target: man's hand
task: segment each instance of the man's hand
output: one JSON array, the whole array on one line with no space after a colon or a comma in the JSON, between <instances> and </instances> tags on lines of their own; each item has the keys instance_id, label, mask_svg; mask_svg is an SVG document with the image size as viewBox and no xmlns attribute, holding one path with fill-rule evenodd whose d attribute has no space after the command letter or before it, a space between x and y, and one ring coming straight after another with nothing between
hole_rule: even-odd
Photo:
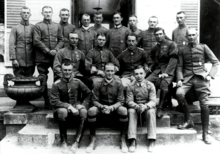
<instances>
[{"instance_id":1,"label":"man's hand","mask_svg":"<svg viewBox=\"0 0 220 154\"><path fill-rule=\"evenodd\" d=\"M79 115L79 114L78 110L71 105L68 107L68 111L72 113L74 115Z\"/></svg>"},{"instance_id":2,"label":"man's hand","mask_svg":"<svg viewBox=\"0 0 220 154\"><path fill-rule=\"evenodd\" d=\"M97 75L99 75L103 77L105 77L105 73L103 71L99 70L98 69Z\"/></svg>"},{"instance_id":3,"label":"man's hand","mask_svg":"<svg viewBox=\"0 0 220 154\"><path fill-rule=\"evenodd\" d=\"M98 71L96 67L94 66L92 66L90 72L92 74L96 74Z\"/></svg>"},{"instance_id":4,"label":"man's hand","mask_svg":"<svg viewBox=\"0 0 220 154\"><path fill-rule=\"evenodd\" d=\"M164 78L168 77L168 74L164 73L160 74L159 73L159 78Z\"/></svg>"},{"instance_id":5,"label":"man's hand","mask_svg":"<svg viewBox=\"0 0 220 154\"><path fill-rule=\"evenodd\" d=\"M135 77L133 75L129 78L131 81L131 82L135 80Z\"/></svg>"},{"instance_id":6,"label":"man's hand","mask_svg":"<svg viewBox=\"0 0 220 154\"><path fill-rule=\"evenodd\" d=\"M209 81L211 80L211 76L209 74L207 77L206 75L206 80Z\"/></svg>"},{"instance_id":7,"label":"man's hand","mask_svg":"<svg viewBox=\"0 0 220 154\"><path fill-rule=\"evenodd\" d=\"M12 63L13 67L19 67L19 64L17 60L13 60Z\"/></svg>"},{"instance_id":8,"label":"man's hand","mask_svg":"<svg viewBox=\"0 0 220 154\"><path fill-rule=\"evenodd\" d=\"M139 104L139 113L141 113L145 111L146 110L146 106L143 104Z\"/></svg>"},{"instance_id":9,"label":"man's hand","mask_svg":"<svg viewBox=\"0 0 220 154\"><path fill-rule=\"evenodd\" d=\"M56 54L56 50L50 50L49 53L51 56L55 56Z\"/></svg>"},{"instance_id":10,"label":"man's hand","mask_svg":"<svg viewBox=\"0 0 220 154\"><path fill-rule=\"evenodd\" d=\"M177 83L177 87L181 87L182 85L182 81L180 79Z\"/></svg>"},{"instance_id":11,"label":"man's hand","mask_svg":"<svg viewBox=\"0 0 220 154\"><path fill-rule=\"evenodd\" d=\"M152 72L150 68L147 66L145 68L146 74L148 72Z\"/></svg>"},{"instance_id":12,"label":"man's hand","mask_svg":"<svg viewBox=\"0 0 220 154\"><path fill-rule=\"evenodd\" d=\"M116 65L115 67L115 72L118 72L119 70L119 69Z\"/></svg>"},{"instance_id":13,"label":"man's hand","mask_svg":"<svg viewBox=\"0 0 220 154\"><path fill-rule=\"evenodd\" d=\"M77 110L85 109L85 106L84 106L80 104L76 105L76 107Z\"/></svg>"},{"instance_id":14,"label":"man's hand","mask_svg":"<svg viewBox=\"0 0 220 154\"><path fill-rule=\"evenodd\" d=\"M101 113L107 114L111 113L110 112L109 106L105 105L103 106L101 111L103 112Z\"/></svg>"}]
</instances>

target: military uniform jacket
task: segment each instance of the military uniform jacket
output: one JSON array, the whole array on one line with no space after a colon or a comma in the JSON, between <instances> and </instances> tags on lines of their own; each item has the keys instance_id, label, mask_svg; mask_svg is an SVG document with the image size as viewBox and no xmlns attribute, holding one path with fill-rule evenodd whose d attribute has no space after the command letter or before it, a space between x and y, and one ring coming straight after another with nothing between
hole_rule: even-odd
<instances>
[{"instance_id":1,"label":"military uniform jacket","mask_svg":"<svg viewBox=\"0 0 220 154\"><path fill-rule=\"evenodd\" d=\"M143 48L147 53L150 53L151 49L157 44L157 42L154 35L154 29L150 29L150 28L146 30L141 32L138 37L139 38L138 42L139 46Z\"/></svg>"},{"instance_id":2,"label":"military uniform jacket","mask_svg":"<svg viewBox=\"0 0 220 154\"><path fill-rule=\"evenodd\" d=\"M107 42L108 40L107 44L109 48L112 52L115 57L117 57L122 51L126 49L126 38L130 31L129 29L123 26L122 26L118 28L116 28L114 27L109 30L107 34Z\"/></svg>"},{"instance_id":3,"label":"military uniform jacket","mask_svg":"<svg viewBox=\"0 0 220 154\"><path fill-rule=\"evenodd\" d=\"M112 80L110 83L105 80L107 79L104 79L104 80L95 84L93 89L92 92L92 99L93 105L99 108L103 105L107 105L110 106L110 105L114 107L114 109L116 109L120 106L124 104L124 89L122 84L120 81L113 79Z\"/></svg>"},{"instance_id":4,"label":"military uniform jacket","mask_svg":"<svg viewBox=\"0 0 220 154\"><path fill-rule=\"evenodd\" d=\"M188 41L186 35L188 28L185 24L183 27L180 27L180 26L173 30L172 35L172 39L178 46L179 47L181 48L188 44Z\"/></svg>"},{"instance_id":5,"label":"military uniform jacket","mask_svg":"<svg viewBox=\"0 0 220 154\"><path fill-rule=\"evenodd\" d=\"M129 108L132 108L137 109L139 103L140 104L145 104L150 108L155 108L156 106L156 92L154 84L149 81L145 80L140 84L136 81L131 86L130 84L127 88L126 95L126 102Z\"/></svg>"},{"instance_id":6,"label":"military uniform jacket","mask_svg":"<svg viewBox=\"0 0 220 154\"><path fill-rule=\"evenodd\" d=\"M106 28L102 26L98 26L94 25L94 26L90 28L94 31L96 31L97 34L105 34L103 35L107 36L108 29L106 29Z\"/></svg>"},{"instance_id":7,"label":"military uniform jacket","mask_svg":"<svg viewBox=\"0 0 220 154\"><path fill-rule=\"evenodd\" d=\"M36 52L36 56L35 61L39 63L48 63L53 62L54 57L50 55L49 56L49 51L52 50L58 50L63 47L63 40L62 31L60 25L51 21L49 21L43 20L43 21L38 23L35 25L34 34L34 43L37 48Z\"/></svg>"},{"instance_id":8,"label":"military uniform jacket","mask_svg":"<svg viewBox=\"0 0 220 154\"><path fill-rule=\"evenodd\" d=\"M52 87L51 92L51 100L50 102L54 109L56 110L59 108L67 108L71 105L74 107L76 107L76 105L81 104L87 107L90 102L91 98L91 92L87 86L85 85L79 80L75 78L71 77L69 80L69 82L67 79L63 78L60 79L55 82ZM81 96L82 94L82 98Z\"/></svg>"},{"instance_id":9,"label":"military uniform jacket","mask_svg":"<svg viewBox=\"0 0 220 154\"><path fill-rule=\"evenodd\" d=\"M130 30L133 34L134 32L139 38L139 34L143 31L141 30L136 27L137 28L130 28Z\"/></svg>"},{"instance_id":10,"label":"military uniform jacket","mask_svg":"<svg viewBox=\"0 0 220 154\"><path fill-rule=\"evenodd\" d=\"M74 66L75 66L74 68L76 73L81 75L85 73L85 64L84 66L85 60L85 56L83 52L77 49L75 50L71 47L73 46L68 46L70 47L63 48L58 51L55 57L53 65L53 70L56 75L60 77L62 77L61 67L63 59L67 59L71 60Z\"/></svg>"},{"instance_id":11,"label":"military uniform jacket","mask_svg":"<svg viewBox=\"0 0 220 154\"><path fill-rule=\"evenodd\" d=\"M175 75L175 71L177 66L178 52L177 46L175 43L175 42L166 39L160 44L158 43L157 45L153 47L150 53L150 55L152 59L153 63L150 67L153 72L154 73L156 74L165 73L171 76L173 76Z\"/></svg>"},{"instance_id":12,"label":"military uniform jacket","mask_svg":"<svg viewBox=\"0 0 220 154\"><path fill-rule=\"evenodd\" d=\"M59 23L61 27L62 31L63 39L64 44L63 47L64 48L69 46L69 38L68 40L69 36L69 33L71 33L75 31L76 29L76 27L74 25L70 24L67 22L68 23L63 23L61 20L60 23Z\"/></svg>"},{"instance_id":13,"label":"military uniform jacket","mask_svg":"<svg viewBox=\"0 0 220 154\"><path fill-rule=\"evenodd\" d=\"M97 33L93 30L91 29L93 28L90 28L86 30L84 28L80 28L75 31L78 35L79 39L78 46L79 50L83 51L83 52L86 56L87 54L95 45L95 41L96 35Z\"/></svg>"},{"instance_id":14,"label":"military uniform jacket","mask_svg":"<svg viewBox=\"0 0 220 154\"><path fill-rule=\"evenodd\" d=\"M124 76L128 75L128 76L133 74L133 72L134 68L140 65L146 67L152 64L152 62L150 56L141 48L136 47L134 50L129 50L128 48L121 53L117 58L119 62L120 66L120 75Z\"/></svg>"},{"instance_id":15,"label":"military uniform jacket","mask_svg":"<svg viewBox=\"0 0 220 154\"><path fill-rule=\"evenodd\" d=\"M218 60L212 51L211 51L207 45L203 44L195 43L192 48L190 44L186 46L181 50L179 52L179 59L177 69L177 81L182 80L184 84L185 83L192 77L195 75L197 75L201 76L205 79L206 76L209 75L213 78L214 78L218 70L219 66L219 62ZM209 61L212 63L212 67L210 71L211 72L207 72L206 67L205 69L204 63L206 62Z\"/></svg>"},{"instance_id":16,"label":"military uniform jacket","mask_svg":"<svg viewBox=\"0 0 220 154\"><path fill-rule=\"evenodd\" d=\"M101 48L100 47L96 47L89 51L90 52L86 55L85 62L86 70L90 72L92 66L94 66L99 70L104 70L105 64L110 62L112 63L119 68L119 63L118 61L114 56L110 50L105 47Z\"/></svg>"},{"instance_id":17,"label":"military uniform jacket","mask_svg":"<svg viewBox=\"0 0 220 154\"><path fill-rule=\"evenodd\" d=\"M10 33L9 42L9 48L10 60L17 60L19 64L19 66L27 67L29 66L33 66L34 64L34 52L33 39L34 25L30 24L27 22L21 21L19 24L13 27L12 28Z\"/></svg>"}]
</instances>

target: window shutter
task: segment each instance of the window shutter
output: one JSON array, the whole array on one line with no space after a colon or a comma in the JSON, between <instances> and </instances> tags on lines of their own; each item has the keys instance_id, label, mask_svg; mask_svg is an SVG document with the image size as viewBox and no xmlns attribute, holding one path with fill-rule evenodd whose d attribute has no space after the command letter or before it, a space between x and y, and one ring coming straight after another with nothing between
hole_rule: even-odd
<instances>
[{"instance_id":1,"label":"window shutter","mask_svg":"<svg viewBox=\"0 0 220 154\"><path fill-rule=\"evenodd\" d=\"M7 0L7 28L10 28L19 23L21 19L20 16L20 11L22 7L26 5L26 0Z\"/></svg>"}]
</instances>

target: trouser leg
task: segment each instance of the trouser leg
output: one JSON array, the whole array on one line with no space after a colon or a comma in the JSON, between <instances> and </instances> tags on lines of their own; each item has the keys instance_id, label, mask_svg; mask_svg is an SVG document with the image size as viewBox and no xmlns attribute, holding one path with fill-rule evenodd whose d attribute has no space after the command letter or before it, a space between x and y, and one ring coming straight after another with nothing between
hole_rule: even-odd
<instances>
[{"instance_id":1,"label":"trouser leg","mask_svg":"<svg viewBox=\"0 0 220 154\"><path fill-rule=\"evenodd\" d=\"M147 121L147 125L148 139L156 139L156 122L155 109L150 109L146 111L145 112Z\"/></svg>"},{"instance_id":2,"label":"trouser leg","mask_svg":"<svg viewBox=\"0 0 220 154\"><path fill-rule=\"evenodd\" d=\"M137 133L137 120L138 116L136 110L132 108L128 109L128 118L129 116L128 120L129 118L128 127L128 139L136 139Z\"/></svg>"}]
</instances>

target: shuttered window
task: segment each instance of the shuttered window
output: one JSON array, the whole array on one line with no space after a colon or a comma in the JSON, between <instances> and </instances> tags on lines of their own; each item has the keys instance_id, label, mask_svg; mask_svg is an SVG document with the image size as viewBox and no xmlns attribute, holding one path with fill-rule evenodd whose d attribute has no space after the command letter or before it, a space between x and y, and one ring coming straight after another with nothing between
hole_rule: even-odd
<instances>
[{"instance_id":1,"label":"shuttered window","mask_svg":"<svg viewBox=\"0 0 220 154\"><path fill-rule=\"evenodd\" d=\"M20 21L21 20L20 15L20 11L22 7L26 5L26 0L7 0L7 5L6 3L7 7L6 6L7 10L6 8L7 12L7 28L11 28L12 26L17 25Z\"/></svg>"}]
</instances>

